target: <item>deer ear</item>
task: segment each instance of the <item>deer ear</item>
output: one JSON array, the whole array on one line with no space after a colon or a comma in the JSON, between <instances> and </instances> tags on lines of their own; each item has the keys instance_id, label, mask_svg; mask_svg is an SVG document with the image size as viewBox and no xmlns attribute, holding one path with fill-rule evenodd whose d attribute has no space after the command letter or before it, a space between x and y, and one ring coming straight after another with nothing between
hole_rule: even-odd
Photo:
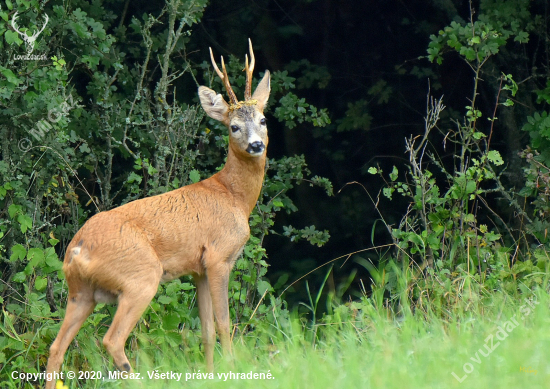
<instances>
[{"instance_id":1,"label":"deer ear","mask_svg":"<svg viewBox=\"0 0 550 389\"><path fill-rule=\"evenodd\" d=\"M258 110L263 112L265 106L269 98L270 90L270 74L269 70L266 70L263 79L261 80L253 94L252 99L258 100Z\"/></svg>"},{"instance_id":2,"label":"deer ear","mask_svg":"<svg viewBox=\"0 0 550 389\"><path fill-rule=\"evenodd\" d=\"M229 121L228 110L229 112L229 106L224 100L221 94L216 94L216 92L211 89L204 86L200 86L198 90L199 97L203 108L208 116L225 124L228 125Z\"/></svg>"}]
</instances>

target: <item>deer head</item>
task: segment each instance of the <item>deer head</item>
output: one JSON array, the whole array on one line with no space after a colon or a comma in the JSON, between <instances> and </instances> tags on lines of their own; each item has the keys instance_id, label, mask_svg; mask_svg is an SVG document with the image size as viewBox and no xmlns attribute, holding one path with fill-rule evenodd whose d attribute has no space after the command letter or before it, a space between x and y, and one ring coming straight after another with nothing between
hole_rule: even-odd
<instances>
[{"instance_id":1,"label":"deer head","mask_svg":"<svg viewBox=\"0 0 550 389\"><path fill-rule=\"evenodd\" d=\"M30 36L27 35L26 32L21 32L18 27L16 23L17 16L18 12L16 12L13 17L11 23L13 29L22 37L26 44L27 48L27 54L29 55L33 52L34 48L34 44L39 35L40 35L46 26L49 20L48 14L45 14L45 22L41 29Z\"/></svg>"},{"instance_id":2,"label":"deer head","mask_svg":"<svg viewBox=\"0 0 550 389\"><path fill-rule=\"evenodd\" d=\"M237 155L245 158L265 156L265 152L268 141L266 121L263 111L269 97L270 89L270 73L266 70L265 75L252 95L252 75L255 64L255 60L251 41L249 39L249 48L251 60L249 64L248 56L245 56L246 83L244 97L244 101L239 101L232 89L229 80L223 57L221 56L222 72L218 67L214 59L211 47L210 52L211 60L215 70L225 86L230 101L229 105L220 94L216 94L212 89L203 86L199 87L199 96L203 107L208 116L223 123L229 128L230 142L230 149Z\"/></svg>"}]
</instances>

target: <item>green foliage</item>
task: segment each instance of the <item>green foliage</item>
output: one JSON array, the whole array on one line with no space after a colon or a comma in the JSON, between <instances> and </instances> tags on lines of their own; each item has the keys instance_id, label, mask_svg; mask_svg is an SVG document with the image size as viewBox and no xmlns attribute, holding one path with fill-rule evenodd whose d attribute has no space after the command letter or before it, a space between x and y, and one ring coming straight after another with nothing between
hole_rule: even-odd
<instances>
[{"instance_id":1,"label":"green foliage","mask_svg":"<svg viewBox=\"0 0 550 389\"><path fill-rule=\"evenodd\" d=\"M294 128L300 123L309 122L318 127L323 127L331 123L326 109L319 109L307 103L304 98L300 98L293 93L289 92L279 100L279 105L275 110L274 115L279 121L284 122L286 127L290 128Z\"/></svg>"},{"instance_id":2,"label":"green foliage","mask_svg":"<svg viewBox=\"0 0 550 389\"><path fill-rule=\"evenodd\" d=\"M498 2L490 1L482 2L482 10L477 20L469 23L461 23L454 21L448 26L439 31L438 35L431 35L428 50L428 60L441 64L443 60L442 54L446 51L451 50L455 51L469 63L483 64L491 57L499 53L500 49L512 38L514 42L527 43L529 39L529 31L533 30L535 25L534 21L530 19L529 0L507 0Z\"/></svg>"},{"instance_id":3,"label":"green foliage","mask_svg":"<svg viewBox=\"0 0 550 389\"><path fill-rule=\"evenodd\" d=\"M536 96L537 94L537 103L546 102L544 103L550 104L550 80L547 80L546 83L545 87L542 89L535 90Z\"/></svg>"},{"instance_id":4,"label":"green foliage","mask_svg":"<svg viewBox=\"0 0 550 389\"><path fill-rule=\"evenodd\" d=\"M325 89L331 80L331 76L326 67L312 64L306 58L299 61L291 61L286 67L287 70L291 72L298 72L302 75L296 80L298 89L310 88L314 86L320 89Z\"/></svg>"},{"instance_id":5,"label":"green foliage","mask_svg":"<svg viewBox=\"0 0 550 389\"><path fill-rule=\"evenodd\" d=\"M352 103L348 103L347 107L348 107L344 118L338 120L338 125L337 130L338 132L354 130L366 130L370 129L372 118L368 111L368 102L363 99Z\"/></svg>"},{"instance_id":6,"label":"green foliage","mask_svg":"<svg viewBox=\"0 0 550 389\"><path fill-rule=\"evenodd\" d=\"M540 150L540 155L536 158L542 163L548 165L550 162L550 118L547 111L540 112L535 112L534 115L527 117L527 122L521 130L528 132L530 136L530 146L536 150Z\"/></svg>"},{"instance_id":7,"label":"green foliage","mask_svg":"<svg viewBox=\"0 0 550 389\"><path fill-rule=\"evenodd\" d=\"M533 239L531 243L534 258L539 263L546 260L546 256L541 256L540 252L546 252L550 246L550 242L548 236L550 208L549 204L550 198L549 188L550 184L550 118L548 112L548 106L550 102L550 81L546 78L545 86L534 91L537 97L538 110L531 115L527 116L526 121L521 130L529 134L529 145L518 154L527 162L523 168L525 182L518 195L523 197L526 204L527 211L521 215L526 224L526 235Z\"/></svg>"},{"instance_id":8,"label":"green foliage","mask_svg":"<svg viewBox=\"0 0 550 389\"><path fill-rule=\"evenodd\" d=\"M454 50L471 62L476 61L482 63L491 56L498 53L501 46L506 43L506 37L501 34L500 31L495 30L492 25L477 21L471 24L461 25L457 22L453 22L436 36L432 34L428 51L430 60L442 64L442 58L441 53L446 47Z\"/></svg>"},{"instance_id":9,"label":"green foliage","mask_svg":"<svg viewBox=\"0 0 550 389\"><path fill-rule=\"evenodd\" d=\"M329 276L332 271L332 265L327 272L322 282L319 287L317 294L314 299L311 294L308 282L306 280L306 288L309 300L309 304L301 303L303 305L312 313L312 326L315 326L316 322L316 314L319 304L320 298L327 280Z\"/></svg>"},{"instance_id":10,"label":"green foliage","mask_svg":"<svg viewBox=\"0 0 550 389\"><path fill-rule=\"evenodd\" d=\"M536 239L533 245L535 251L535 258L539 258L536 253L546 250L550 245L550 236L548 236L548 230L550 227L549 216L550 218L550 169L547 164L549 160L547 159L548 155L544 151L540 154L538 150L529 147L520 153L520 156L526 160L527 164L524 168L524 174L526 179L524 187L520 190L519 195L531 200L532 212L529 216L525 215L527 223L527 233Z\"/></svg>"},{"instance_id":11,"label":"green foliage","mask_svg":"<svg viewBox=\"0 0 550 389\"><path fill-rule=\"evenodd\" d=\"M502 222L502 218L488 206L487 196L492 193L498 193L510 202L523 217L525 214L516 200L503 185L500 179L505 163L499 151L490 148L496 115L483 122L483 112L477 107L483 68L511 38L520 43L527 43L527 32L534 27L525 17L527 1L508 1L499 12L480 13L479 20L464 24L453 22L436 36L432 36L428 49L429 59L441 65L443 52L449 49L455 51L471 68L474 74L474 85L469 105L465 107L462 121L454 121L455 129L444 132L444 145L450 143L454 149L454 160L448 164L440 158L441 152L432 147L435 130L440 130L438 122L445 107L440 99L429 97L425 121L425 134L405 140L409 163L404 170L396 167L386 177L380 167L369 167L368 173L380 176L386 182L381 194L390 201L396 201L395 195L405 196L409 203L409 209L397 226L386 224L395 248L393 254L382 259L379 270L366 262L362 263L372 273L388 272L378 287L398 301L411 301L418 307L427 307L424 296L436 302L440 313L460 300L461 291L452 287L458 283L469 287L473 282L489 290L501 290L513 294L542 285L548 260L540 251L526 247L519 252L520 239L503 223L493 223L493 228L480 219L485 215L477 210L482 204ZM547 190L538 188L545 180L550 182L545 155L528 151L523 154L529 163L527 187L520 194L538 195L535 207L540 214L521 234L529 233L546 242L546 236L540 236L549 226L544 222L547 208ZM511 107L519 87L510 74L502 74L494 114L502 106ZM545 134L546 114L535 113L523 130L530 131L533 146L540 146L547 141ZM519 15L510 6L513 2L522 4ZM405 280L400 285L398 279Z\"/></svg>"}]
</instances>

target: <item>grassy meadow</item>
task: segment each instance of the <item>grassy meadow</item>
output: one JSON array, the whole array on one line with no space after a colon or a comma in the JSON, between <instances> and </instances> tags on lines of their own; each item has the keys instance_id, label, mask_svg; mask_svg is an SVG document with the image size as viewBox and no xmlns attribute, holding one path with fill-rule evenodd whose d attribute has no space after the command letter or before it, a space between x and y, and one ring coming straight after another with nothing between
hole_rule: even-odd
<instances>
[{"instance_id":1,"label":"grassy meadow","mask_svg":"<svg viewBox=\"0 0 550 389\"><path fill-rule=\"evenodd\" d=\"M543 291L536 291L529 297L513 298L501 292L478 298L465 294L453 311L437 314L429 309L411 311L410 307L402 306L397 316L383 307L376 307L370 298L334 308L333 315L314 326L295 316L283 321L263 322L244 335L235 335L233 341L233 359L224 358L219 347L215 357L216 369L213 375L206 375L200 348L200 331L182 331L182 347L158 346L139 334L139 327L129 340L130 358L140 376L136 379L109 379L109 370L115 371L112 362L101 348L99 338L80 336L66 357L65 370L72 365L88 366L88 370L101 369L101 380L65 379L64 385L69 388L231 388L486 388L546 387L550 372L550 334L549 295ZM82 364L80 353L87 354L87 362ZM21 384L15 379L11 385Z\"/></svg>"}]
</instances>

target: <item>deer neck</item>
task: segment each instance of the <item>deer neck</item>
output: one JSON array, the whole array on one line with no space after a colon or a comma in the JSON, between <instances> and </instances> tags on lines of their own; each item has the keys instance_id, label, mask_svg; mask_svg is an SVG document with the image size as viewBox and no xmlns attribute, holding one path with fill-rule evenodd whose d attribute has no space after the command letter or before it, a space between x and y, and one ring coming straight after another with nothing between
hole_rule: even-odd
<instances>
[{"instance_id":1,"label":"deer neck","mask_svg":"<svg viewBox=\"0 0 550 389\"><path fill-rule=\"evenodd\" d=\"M230 144L226 163L224 167L218 174L218 179L232 194L237 201L247 213L249 215L256 204L262 187L265 171L266 156L252 157L242 156L233 151Z\"/></svg>"}]
</instances>

